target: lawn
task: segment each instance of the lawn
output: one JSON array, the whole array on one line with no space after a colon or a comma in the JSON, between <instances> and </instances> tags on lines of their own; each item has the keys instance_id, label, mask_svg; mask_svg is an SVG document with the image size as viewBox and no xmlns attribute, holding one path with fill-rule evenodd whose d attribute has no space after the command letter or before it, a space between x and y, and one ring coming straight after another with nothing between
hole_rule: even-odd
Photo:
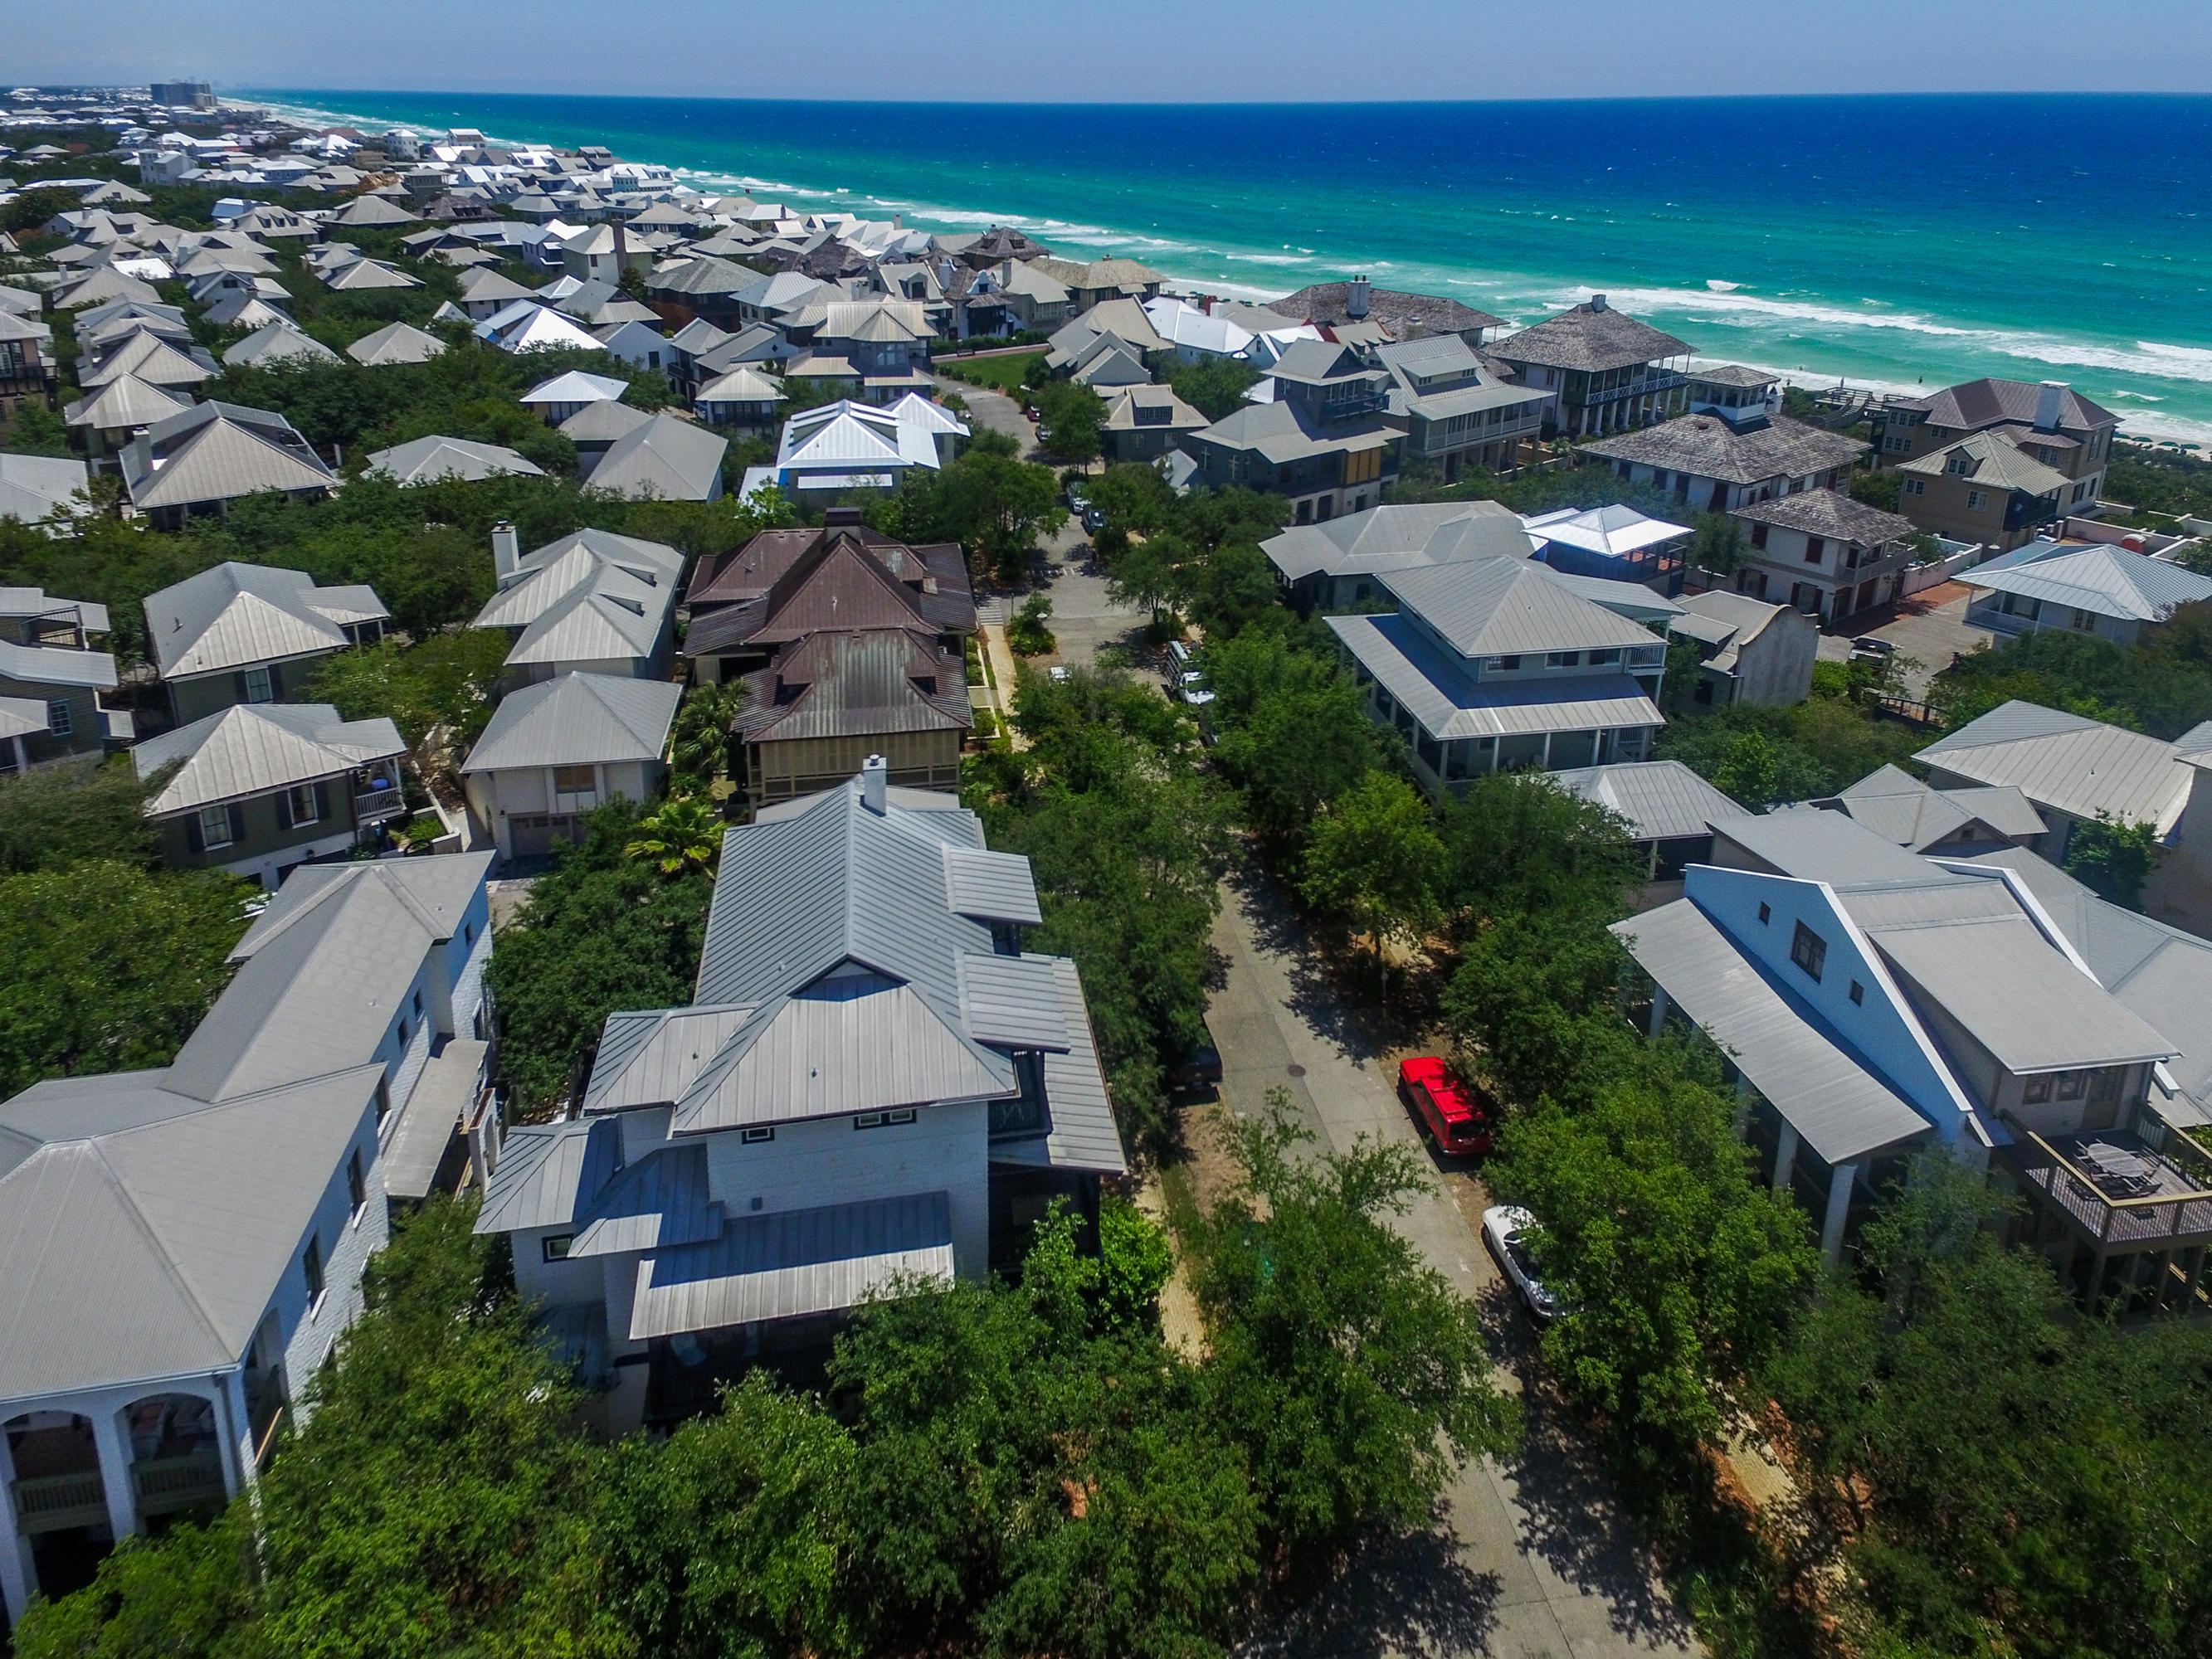
<instances>
[{"instance_id":1,"label":"lawn","mask_svg":"<svg viewBox=\"0 0 2212 1659\"><path fill-rule=\"evenodd\" d=\"M1031 351L933 363L933 372L942 376L983 386L1010 394L1018 393L1030 367L1048 354L1042 349Z\"/></svg>"}]
</instances>

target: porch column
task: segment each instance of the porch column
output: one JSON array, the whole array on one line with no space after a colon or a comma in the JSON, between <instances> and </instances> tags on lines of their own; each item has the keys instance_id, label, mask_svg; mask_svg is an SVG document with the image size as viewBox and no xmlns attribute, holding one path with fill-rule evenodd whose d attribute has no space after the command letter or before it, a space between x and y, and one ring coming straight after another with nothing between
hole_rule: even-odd
<instances>
[{"instance_id":1,"label":"porch column","mask_svg":"<svg viewBox=\"0 0 2212 1659\"><path fill-rule=\"evenodd\" d=\"M1794 1126L1784 1117L1782 1121L1781 1132L1778 1142L1771 1190L1777 1197L1787 1196L1791 1193L1795 1163L1799 1146L1799 1135Z\"/></svg>"},{"instance_id":2,"label":"porch column","mask_svg":"<svg viewBox=\"0 0 2212 1659\"><path fill-rule=\"evenodd\" d=\"M1540 769L1549 771L1550 766L1553 733L1547 731L1545 734L1541 757Z\"/></svg>"},{"instance_id":3,"label":"porch column","mask_svg":"<svg viewBox=\"0 0 2212 1659\"><path fill-rule=\"evenodd\" d=\"M1664 988L1655 982L1652 1003L1647 1030L1650 1040L1657 1041L1662 1034L1665 1019L1669 1008L1669 998Z\"/></svg>"},{"instance_id":4,"label":"porch column","mask_svg":"<svg viewBox=\"0 0 2212 1659\"><path fill-rule=\"evenodd\" d=\"M1839 1261L1850 1193L1857 1165L1847 1162L1835 1165L1822 1231L1821 1247L1824 1259L1832 1265Z\"/></svg>"},{"instance_id":5,"label":"porch column","mask_svg":"<svg viewBox=\"0 0 2212 1659\"><path fill-rule=\"evenodd\" d=\"M25 773L28 768L27 752L22 735L15 735L11 739L15 764L15 769L18 775Z\"/></svg>"},{"instance_id":6,"label":"porch column","mask_svg":"<svg viewBox=\"0 0 2212 1659\"><path fill-rule=\"evenodd\" d=\"M0 1437L0 1603L3 1603L11 1629L19 1626L30 1594L29 1576L25 1564L23 1542L17 1530L13 1489L14 1469L4 1437Z\"/></svg>"},{"instance_id":7,"label":"porch column","mask_svg":"<svg viewBox=\"0 0 2212 1659\"><path fill-rule=\"evenodd\" d=\"M250 1410L244 1389L244 1370L240 1366L216 1381L220 1394L218 1420L222 1424L226 1447L223 1468L227 1499L236 1499L254 1480L257 1474Z\"/></svg>"},{"instance_id":8,"label":"porch column","mask_svg":"<svg viewBox=\"0 0 2212 1659\"><path fill-rule=\"evenodd\" d=\"M116 1411L103 1405L90 1413L100 1473L113 1540L118 1543L138 1530L131 1480L131 1448L120 1428Z\"/></svg>"}]
</instances>

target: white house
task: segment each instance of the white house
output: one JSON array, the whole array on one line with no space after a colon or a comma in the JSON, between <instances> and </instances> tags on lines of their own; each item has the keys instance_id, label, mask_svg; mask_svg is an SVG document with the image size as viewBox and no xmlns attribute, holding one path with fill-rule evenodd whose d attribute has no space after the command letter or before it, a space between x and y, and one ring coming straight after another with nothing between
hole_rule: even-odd
<instances>
[{"instance_id":1,"label":"white house","mask_svg":"<svg viewBox=\"0 0 2212 1659\"><path fill-rule=\"evenodd\" d=\"M574 672L513 691L501 703L461 769L473 835L495 842L503 858L527 857L548 853L556 842L581 841L590 813L617 797L640 803L659 795L665 780L665 750L683 687L674 681Z\"/></svg>"},{"instance_id":2,"label":"white house","mask_svg":"<svg viewBox=\"0 0 2212 1659\"><path fill-rule=\"evenodd\" d=\"M217 1507L252 1483L279 1425L358 1310L362 1265L386 1238L387 1198L421 1198L447 1164L457 1131L480 1100L484 1055L482 971L492 945L484 880L490 858L479 854L326 866L299 872L271 902L233 953L238 975L167 1068L40 1081L0 1107L0 1598L17 1621L33 1590L63 1589L70 1565L173 1517Z\"/></svg>"},{"instance_id":3,"label":"white house","mask_svg":"<svg viewBox=\"0 0 2212 1659\"><path fill-rule=\"evenodd\" d=\"M652 678L665 668L672 637L673 607L684 567L683 554L664 544L592 529L580 530L520 557L512 526L501 524L493 530L495 574L501 587L476 618L475 627L511 629L517 640L506 661L514 678L526 684L577 672Z\"/></svg>"}]
</instances>

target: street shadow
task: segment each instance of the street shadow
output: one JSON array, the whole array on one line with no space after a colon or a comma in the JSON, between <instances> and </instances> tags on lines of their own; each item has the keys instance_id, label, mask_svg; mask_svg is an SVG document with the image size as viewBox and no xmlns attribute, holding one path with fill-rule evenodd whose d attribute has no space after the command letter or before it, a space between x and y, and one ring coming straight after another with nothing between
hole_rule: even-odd
<instances>
[{"instance_id":1,"label":"street shadow","mask_svg":"<svg viewBox=\"0 0 2212 1659\"><path fill-rule=\"evenodd\" d=\"M1310 1030L1334 1045L1340 1054L1362 1065L1376 1060L1391 1049L1417 1042L1431 1024L1431 998L1413 993L1397 998L1401 1006L1376 1004L1372 984L1364 989L1347 983L1349 975L1368 971L1364 962L1353 963L1345 952L1327 951L1275 879L1256 860L1249 860L1231 871L1228 879L1244 902L1256 945L1283 962L1291 988L1288 1006Z\"/></svg>"},{"instance_id":2,"label":"street shadow","mask_svg":"<svg viewBox=\"0 0 2212 1659\"><path fill-rule=\"evenodd\" d=\"M1295 1659L1423 1653L1450 1654L1486 1652L1497 1625L1497 1601L1501 1585L1497 1574L1474 1571L1458 1559L1459 1542L1440 1513L1431 1528L1420 1533L1378 1534L1355 1547L1328 1588L1287 1615L1274 1635L1243 1650Z\"/></svg>"}]
</instances>

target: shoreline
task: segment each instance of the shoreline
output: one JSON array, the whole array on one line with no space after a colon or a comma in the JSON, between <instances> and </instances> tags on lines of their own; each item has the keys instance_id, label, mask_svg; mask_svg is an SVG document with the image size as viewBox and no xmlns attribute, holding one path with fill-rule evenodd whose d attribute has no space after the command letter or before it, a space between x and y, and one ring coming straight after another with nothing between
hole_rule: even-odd
<instances>
[{"instance_id":1,"label":"shoreline","mask_svg":"<svg viewBox=\"0 0 2212 1659\"><path fill-rule=\"evenodd\" d=\"M1841 383L1875 392L1917 392L1988 374L2021 380L2064 378L2120 415L2125 437L2143 443L2176 442L2212 449L2212 414L2186 414L2155 407L2198 385L2212 394L2212 349L2139 339L2129 345L2034 329L1968 326L1869 297L1859 306L1749 291L1744 283L1707 277L1704 291L1636 281L1593 282L1524 271L1457 271L1429 260L1352 259L1288 245L1279 251L1212 246L1054 215L980 209L839 185L812 185L733 168L678 165L641 147L629 159L666 166L680 184L705 191L743 191L787 199L802 210L899 219L915 228L953 234L1004 224L1057 247L1117 252L1158 269L1176 289L1260 303L1282 297L1310 282L1337 280L1355 267L1374 274L1378 285L1453 295L1523 325L1605 291L1617 307L1698 343L1693 363L1744 363L1812 390ZM312 125L427 126L423 121L262 94L228 100ZM1855 333L1875 349L1881 342L1948 342L1973 365L1933 363L1919 380L1903 378L1911 347L1891 344L1887 374L1855 366ZM2163 382L2158 392L2097 385L2106 375ZM492 143L543 145L545 138L484 130ZM1242 265L1283 268L1285 279L1270 283L1257 270L1223 270ZM1732 331L1765 334L1728 349ZM468 94L392 94L399 100Z\"/></svg>"}]
</instances>

